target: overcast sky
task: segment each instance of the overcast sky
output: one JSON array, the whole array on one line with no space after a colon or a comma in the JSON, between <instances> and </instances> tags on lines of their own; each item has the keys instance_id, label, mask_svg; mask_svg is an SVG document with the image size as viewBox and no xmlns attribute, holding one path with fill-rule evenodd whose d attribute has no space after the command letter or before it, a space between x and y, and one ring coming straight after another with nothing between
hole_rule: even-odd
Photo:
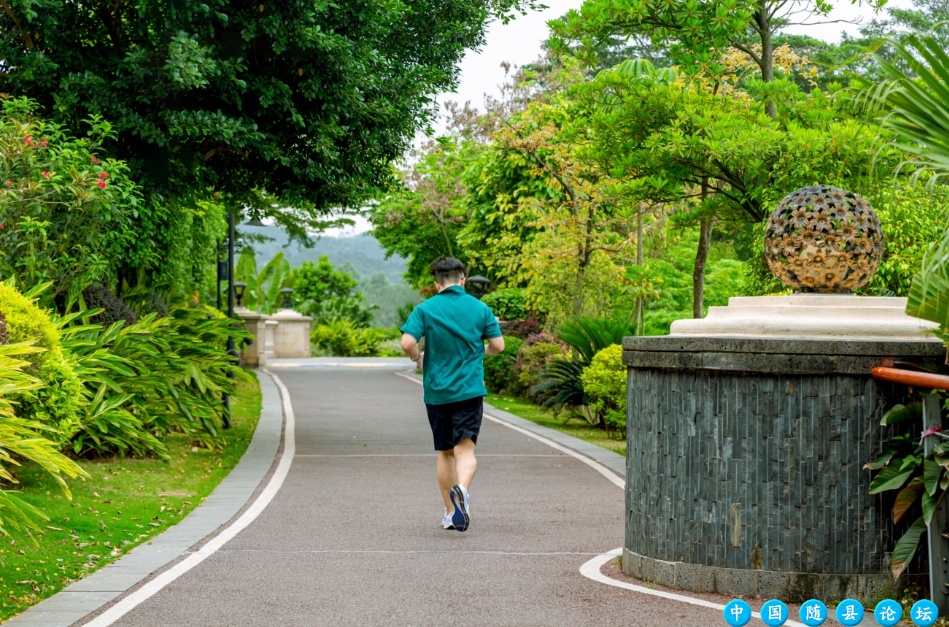
<instances>
[{"instance_id":1,"label":"overcast sky","mask_svg":"<svg viewBox=\"0 0 949 627\"><path fill-rule=\"evenodd\" d=\"M550 8L544 11L530 13L504 25L498 22L489 27L486 44L480 51L469 51L462 62L459 88L455 92L443 94L438 102L455 101L461 103L468 101L474 106L482 110L485 94L500 97L499 87L504 81L504 70L500 67L505 61L515 67L532 62L540 55L542 42L548 37L547 21L560 17L570 9L580 7L583 0L543 0ZM844 30L856 35L859 25L845 23L830 23L817 25L791 27L788 31L807 35L828 41L838 42ZM873 11L863 3L854 5L842 0L827 20L862 20L866 22L873 18ZM329 235L352 234L368 230L368 223L359 219L357 226L325 233ZM887 6L911 6L910 0L890 0Z\"/></svg>"}]
</instances>

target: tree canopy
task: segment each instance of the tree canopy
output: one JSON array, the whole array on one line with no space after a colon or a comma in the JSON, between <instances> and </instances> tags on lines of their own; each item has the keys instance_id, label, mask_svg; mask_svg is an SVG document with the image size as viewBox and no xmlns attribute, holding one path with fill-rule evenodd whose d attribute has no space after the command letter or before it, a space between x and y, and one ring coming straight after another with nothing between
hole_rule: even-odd
<instances>
[{"instance_id":1,"label":"tree canopy","mask_svg":"<svg viewBox=\"0 0 949 627\"><path fill-rule=\"evenodd\" d=\"M305 222L333 207L358 206L392 179L391 161L401 155L415 134L429 122L435 95L454 86L462 53L483 43L487 21L533 3L520 0L369 0L293 2L285 1L210 0L202 3L141 0L59 2L55 0L8 0L0 17L0 91L33 98L53 121L78 130L92 114L111 123L117 138L103 148L127 163L147 192L178 197L215 191L245 203L255 195L259 205L289 204L304 212L297 217Z\"/></svg>"}]
</instances>

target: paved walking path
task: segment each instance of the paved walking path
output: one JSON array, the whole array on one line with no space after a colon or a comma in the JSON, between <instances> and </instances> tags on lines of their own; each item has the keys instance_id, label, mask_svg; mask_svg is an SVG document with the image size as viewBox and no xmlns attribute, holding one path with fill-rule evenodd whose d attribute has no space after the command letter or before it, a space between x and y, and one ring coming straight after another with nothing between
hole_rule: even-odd
<instances>
[{"instance_id":1,"label":"paved walking path","mask_svg":"<svg viewBox=\"0 0 949 627\"><path fill-rule=\"evenodd\" d=\"M465 533L440 529L441 506L434 475L435 459L419 386L405 370L406 360L324 360L278 361L269 368L277 380L260 371L265 406L259 431L242 463L206 503L179 525L116 562L10 621L10 625L360 625L635 625L643 627L724 625L720 610L691 606L606 585L580 575L586 562L623 544L622 457L489 408L478 447L479 470L471 492L472 523ZM563 449L590 453L581 460ZM278 437L284 417L284 439Z\"/></svg>"}]
</instances>

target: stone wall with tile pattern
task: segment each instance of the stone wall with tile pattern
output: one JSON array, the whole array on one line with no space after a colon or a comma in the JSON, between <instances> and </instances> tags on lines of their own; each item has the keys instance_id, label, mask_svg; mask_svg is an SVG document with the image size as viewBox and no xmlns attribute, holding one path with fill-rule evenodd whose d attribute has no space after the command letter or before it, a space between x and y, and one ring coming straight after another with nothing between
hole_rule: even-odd
<instances>
[{"instance_id":1,"label":"stone wall with tile pattern","mask_svg":"<svg viewBox=\"0 0 949 627\"><path fill-rule=\"evenodd\" d=\"M656 559L728 568L843 574L883 572L885 512L879 511L879 498L868 494L869 474L861 468L878 450L880 398L876 384L869 376L762 376L744 373L636 369L629 372L628 485L638 487L628 492L627 550Z\"/></svg>"}]
</instances>

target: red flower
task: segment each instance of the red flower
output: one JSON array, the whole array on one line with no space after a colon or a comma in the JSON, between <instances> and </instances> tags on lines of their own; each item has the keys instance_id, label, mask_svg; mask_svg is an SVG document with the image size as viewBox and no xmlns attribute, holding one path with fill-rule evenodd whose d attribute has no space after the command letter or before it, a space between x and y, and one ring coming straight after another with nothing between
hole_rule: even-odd
<instances>
[{"instance_id":1,"label":"red flower","mask_svg":"<svg viewBox=\"0 0 949 627\"><path fill-rule=\"evenodd\" d=\"M35 145L30 135L26 135L24 139L26 144L30 146L35 146Z\"/></svg>"},{"instance_id":2,"label":"red flower","mask_svg":"<svg viewBox=\"0 0 949 627\"><path fill-rule=\"evenodd\" d=\"M13 184L11 180L7 180L6 183L7 186L12 186Z\"/></svg>"},{"instance_id":3,"label":"red flower","mask_svg":"<svg viewBox=\"0 0 949 627\"><path fill-rule=\"evenodd\" d=\"M51 174L50 173L46 171L42 171L41 173L44 178L49 179L51 178Z\"/></svg>"},{"instance_id":4,"label":"red flower","mask_svg":"<svg viewBox=\"0 0 949 627\"><path fill-rule=\"evenodd\" d=\"M1 222L0 224L0 229L3 229L4 227L4 226Z\"/></svg>"},{"instance_id":5,"label":"red flower","mask_svg":"<svg viewBox=\"0 0 949 627\"><path fill-rule=\"evenodd\" d=\"M48 145L48 141L46 140L42 140L39 144L43 147L47 147Z\"/></svg>"},{"instance_id":6,"label":"red flower","mask_svg":"<svg viewBox=\"0 0 949 627\"><path fill-rule=\"evenodd\" d=\"M100 162L101 161L94 156L91 156L91 162L94 164L99 164Z\"/></svg>"},{"instance_id":7,"label":"red flower","mask_svg":"<svg viewBox=\"0 0 949 627\"><path fill-rule=\"evenodd\" d=\"M100 180L97 181L98 186L102 189L106 189L106 185L105 181L100 179Z\"/></svg>"},{"instance_id":8,"label":"red flower","mask_svg":"<svg viewBox=\"0 0 949 627\"><path fill-rule=\"evenodd\" d=\"M110 178L109 177L108 173L104 172L100 172L98 176L99 176L100 179L104 180L108 178Z\"/></svg>"}]
</instances>

